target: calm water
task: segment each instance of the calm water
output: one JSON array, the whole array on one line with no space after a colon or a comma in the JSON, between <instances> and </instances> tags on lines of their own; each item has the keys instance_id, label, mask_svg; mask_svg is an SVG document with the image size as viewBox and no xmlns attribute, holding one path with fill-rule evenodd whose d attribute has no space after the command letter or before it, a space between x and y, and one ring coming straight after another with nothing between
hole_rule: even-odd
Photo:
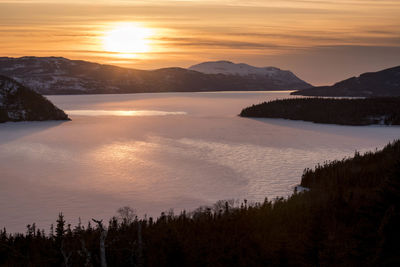
<instances>
[{"instance_id":1,"label":"calm water","mask_svg":"<svg viewBox=\"0 0 400 267\"><path fill-rule=\"evenodd\" d=\"M211 204L220 199L245 198L254 201L260 201L266 197L287 196L299 182L304 168L313 167L316 163L353 155L355 150L364 151L382 147L400 136L400 128L378 126L356 127L321 125L306 122L269 119L253 119L241 118L237 115L243 107L266 100L288 97L289 92L223 92L219 93L177 93L117 95L71 96L53 96L49 97L55 104L69 112L72 122L50 122L8 123L0 125L0 227L6 226L10 231L24 231L26 224L34 222L40 227L47 229L61 211L65 214L68 222L76 225L80 216L84 222L93 217L107 219L114 215L119 207L128 205L136 209L139 215L156 215L171 208L177 211L196 208L200 205Z\"/></svg>"}]
</instances>

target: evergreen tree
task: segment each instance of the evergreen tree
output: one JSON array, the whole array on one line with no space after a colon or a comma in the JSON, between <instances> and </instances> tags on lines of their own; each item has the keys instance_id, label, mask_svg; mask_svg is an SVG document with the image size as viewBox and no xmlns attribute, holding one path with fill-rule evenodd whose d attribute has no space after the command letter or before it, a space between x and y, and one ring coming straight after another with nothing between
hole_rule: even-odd
<instances>
[{"instance_id":1,"label":"evergreen tree","mask_svg":"<svg viewBox=\"0 0 400 267\"><path fill-rule=\"evenodd\" d=\"M65 222L64 217L62 213L59 213L59 214L58 218L56 222L57 222L56 229L56 237L57 243L61 245L61 241L64 236L65 232L66 232L65 227Z\"/></svg>"}]
</instances>

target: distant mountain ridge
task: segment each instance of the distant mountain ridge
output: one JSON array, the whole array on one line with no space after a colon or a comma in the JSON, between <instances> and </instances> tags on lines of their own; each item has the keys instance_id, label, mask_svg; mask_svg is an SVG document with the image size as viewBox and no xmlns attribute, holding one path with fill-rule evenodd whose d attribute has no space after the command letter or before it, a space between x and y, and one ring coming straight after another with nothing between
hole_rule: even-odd
<instances>
[{"instance_id":1,"label":"distant mountain ridge","mask_svg":"<svg viewBox=\"0 0 400 267\"><path fill-rule=\"evenodd\" d=\"M207 91L227 91L296 90L310 87L309 84L299 79L288 78L287 81L270 76L243 76L228 74L207 74L190 69L178 68L167 68L155 70L143 70L131 69L78 60L71 60L60 57L26 57L16 58L2 57L0 61L0 75L8 76L42 94L74 94L135 93L158 92L184 92Z\"/></svg>"},{"instance_id":2,"label":"distant mountain ridge","mask_svg":"<svg viewBox=\"0 0 400 267\"><path fill-rule=\"evenodd\" d=\"M331 86L322 86L300 90L292 93L293 95L314 96L341 96L364 97L373 97L400 96L400 66L395 67L376 72L370 72L362 74L358 77L353 77L337 83Z\"/></svg>"},{"instance_id":3,"label":"distant mountain ridge","mask_svg":"<svg viewBox=\"0 0 400 267\"><path fill-rule=\"evenodd\" d=\"M237 75L245 77L247 76L264 77L273 80L277 83L288 84L288 83L297 84L301 86L305 83L292 73L292 72L274 67L257 67L253 66L243 63L235 63L228 61L214 61L212 62L205 62L189 67L189 69L207 74L214 74Z\"/></svg>"},{"instance_id":4,"label":"distant mountain ridge","mask_svg":"<svg viewBox=\"0 0 400 267\"><path fill-rule=\"evenodd\" d=\"M59 109L44 97L10 78L0 75L0 123L10 121L33 121L56 120L69 120L68 116L63 111Z\"/></svg>"}]
</instances>

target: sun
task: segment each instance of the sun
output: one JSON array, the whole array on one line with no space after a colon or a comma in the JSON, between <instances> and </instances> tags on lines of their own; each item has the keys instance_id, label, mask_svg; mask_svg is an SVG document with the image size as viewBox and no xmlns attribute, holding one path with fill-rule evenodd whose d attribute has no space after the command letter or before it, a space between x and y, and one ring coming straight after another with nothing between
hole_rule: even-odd
<instances>
[{"instance_id":1,"label":"sun","mask_svg":"<svg viewBox=\"0 0 400 267\"><path fill-rule=\"evenodd\" d=\"M103 46L105 51L110 52L119 53L128 56L133 54L150 52L151 47L151 43L150 38L153 34L152 30L143 26L132 23L122 23L116 25L110 30L104 34L103 39Z\"/></svg>"}]
</instances>

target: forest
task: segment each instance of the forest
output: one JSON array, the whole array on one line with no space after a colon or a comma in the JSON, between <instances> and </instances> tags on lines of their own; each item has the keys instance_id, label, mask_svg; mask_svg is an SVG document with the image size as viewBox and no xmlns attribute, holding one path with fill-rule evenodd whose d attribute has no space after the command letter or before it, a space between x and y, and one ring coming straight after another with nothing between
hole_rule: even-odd
<instances>
[{"instance_id":1,"label":"forest","mask_svg":"<svg viewBox=\"0 0 400 267\"><path fill-rule=\"evenodd\" d=\"M268 118L277 118L310 121L316 123L320 123L346 125L369 125L373 124L396 125L400 125L400 97L378 97L376 98L361 98L357 99L335 98L297 98L277 100L262 103L257 105L253 105L242 110L240 116L245 117Z\"/></svg>"},{"instance_id":2,"label":"forest","mask_svg":"<svg viewBox=\"0 0 400 267\"><path fill-rule=\"evenodd\" d=\"M200 207L192 212L181 211L178 215L171 211L162 213L158 218L137 217L132 208L126 207L119 209L116 216L110 219L108 223L94 219L87 224L69 225L61 212L48 233L32 224L28 225L25 233L9 234L6 229L0 230L0 266L7 266L275 266L400 266L399 242L400 208L400 141L394 141L381 150L361 154L356 151L353 157L321 164L312 169L306 169L302 176L301 185L309 189L301 192L296 191L288 198L265 199L262 203L249 203L246 199L238 204L231 200L218 202L211 206Z\"/></svg>"}]
</instances>

